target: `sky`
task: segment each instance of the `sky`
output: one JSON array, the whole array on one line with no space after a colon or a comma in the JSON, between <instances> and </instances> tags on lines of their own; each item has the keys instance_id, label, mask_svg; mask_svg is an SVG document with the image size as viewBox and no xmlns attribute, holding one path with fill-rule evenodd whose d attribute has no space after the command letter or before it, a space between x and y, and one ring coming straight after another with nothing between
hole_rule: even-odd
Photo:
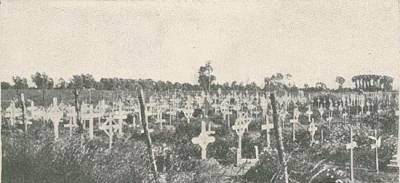
<instances>
[{"instance_id":1,"label":"sky","mask_svg":"<svg viewBox=\"0 0 400 183\"><path fill-rule=\"evenodd\" d=\"M336 87L335 76L342 76L347 79L345 86L351 86L351 76L359 74L382 74L394 77L396 83L400 78L400 8L398 0L273 0L265 2L257 0L238 1L185 0L113 1L34 1L2 0L0 7L0 81L11 81L12 76L17 75L29 78L35 71L46 72L50 77L70 79L73 74L90 73L98 80L102 77L145 78L195 83L199 67L210 60L219 83L235 81L262 83L264 77L279 72L293 75L292 82L301 87L306 83L313 85L320 80L330 87Z\"/></svg>"}]
</instances>

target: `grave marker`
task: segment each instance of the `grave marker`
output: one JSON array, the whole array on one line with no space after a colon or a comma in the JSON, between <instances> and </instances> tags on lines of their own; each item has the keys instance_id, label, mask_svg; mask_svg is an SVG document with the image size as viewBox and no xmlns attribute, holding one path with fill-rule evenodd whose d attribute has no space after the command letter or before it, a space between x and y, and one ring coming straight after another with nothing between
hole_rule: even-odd
<instances>
[{"instance_id":1,"label":"grave marker","mask_svg":"<svg viewBox=\"0 0 400 183\"><path fill-rule=\"evenodd\" d=\"M54 129L55 140L57 140L59 137L59 124L62 119L63 115L63 113L58 107L57 102L57 98L53 98L53 102L51 107L48 112L49 119L52 121Z\"/></svg>"},{"instance_id":2,"label":"grave marker","mask_svg":"<svg viewBox=\"0 0 400 183\"><path fill-rule=\"evenodd\" d=\"M318 128L316 126L314 122L314 119L312 119L312 121L309 126L308 130L310 134L311 138L311 141L310 146L312 146L315 142L314 136L316 131L317 131Z\"/></svg>"},{"instance_id":3,"label":"grave marker","mask_svg":"<svg viewBox=\"0 0 400 183\"><path fill-rule=\"evenodd\" d=\"M104 131L107 135L109 138L109 149L113 148L112 147L114 132L118 130L119 129L119 125L117 121L115 121L112 117L108 117L104 123L100 125L99 129Z\"/></svg>"},{"instance_id":4,"label":"grave marker","mask_svg":"<svg viewBox=\"0 0 400 183\"><path fill-rule=\"evenodd\" d=\"M236 119L234 126L232 126L232 128L236 133L238 136L238 141L237 158L237 165L239 165L241 161L242 157L241 155L242 147L242 139L244 132L248 129L249 121L244 119L243 117L238 117L240 118Z\"/></svg>"},{"instance_id":5,"label":"grave marker","mask_svg":"<svg viewBox=\"0 0 400 183\"><path fill-rule=\"evenodd\" d=\"M374 130L374 136L367 136L371 139L375 141L375 143L373 144L371 144L371 149L375 149L375 153L376 167L377 174L379 174L379 157L378 150L381 146L381 137L377 137L377 130Z\"/></svg>"},{"instance_id":6,"label":"grave marker","mask_svg":"<svg viewBox=\"0 0 400 183\"><path fill-rule=\"evenodd\" d=\"M350 143L346 144L346 149L350 149L350 165L351 177L351 181L354 182L354 172L353 151L354 148L358 147L356 142L353 141L353 132L351 126L350 129Z\"/></svg>"},{"instance_id":7,"label":"grave marker","mask_svg":"<svg viewBox=\"0 0 400 183\"><path fill-rule=\"evenodd\" d=\"M262 124L261 128L262 130L266 130L267 142L267 146L269 149L270 145L270 134L269 134L271 129L275 128L274 127L273 123L269 123L269 119L268 121L269 118L267 114L263 115L265 116L265 124Z\"/></svg>"},{"instance_id":8,"label":"grave marker","mask_svg":"<svg viewBox=\"0 0 400 183\"><path fill-rule=\"evenodd\" d=\"M215 137L209 135L216 133L213 131L211 131L210 127L209 130L206 130L206 125L204 121L202 121L201 124L201 132L198 137L196 137L192 138L192 143L195 144L199 145L201 148L201 159L204 160L206 159L207 147L209 143L213 143L215 141Z\"/></svg>"}]
</instances>

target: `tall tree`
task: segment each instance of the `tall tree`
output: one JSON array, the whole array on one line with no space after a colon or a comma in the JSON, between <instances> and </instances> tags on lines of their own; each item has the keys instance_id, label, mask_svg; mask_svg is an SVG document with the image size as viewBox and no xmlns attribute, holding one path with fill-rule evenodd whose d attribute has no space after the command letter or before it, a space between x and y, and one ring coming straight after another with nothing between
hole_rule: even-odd
<instances>
[{"instance_id":1,"label":"tall tree","mask_svg":"<svg viewBox=\"0 0 400 183\"><path fill-rule=\"evenodd\" d=\"M16 89L18 94L19 94L19 90L22 89L26 89L28 88L27 79L19 76L13 76L12 78L14 85L13 87Z\"/></svg>"},{"instance_id":2,"label":"tall tree","mask_svg":"<svg viewBox=\"0 0 400 183\"><path fill-rule=\"evenodd\" d=\"M341 76L337 76L335 80L339 85L339 87L337 88L342 89L343 87L344 82L345 84L345 79Z\"/></svg>"},{"instance_id":3,"label":"tall tree","mask_svg":"<svg viewBox=\"0 0 400 183\"><path fill-rule=\"evenodd\" d=\"M32 82L36 84L37 89L41 89L42 91L42 101L44 104L45 100L45 94L47 87L48 89L51 84L51 88L52 87L54 83L52 79L48 77L49 76L45 73L41 73L37 72L35 74L31 76L32 80Z\"/></svg>"},{"instance_id":4,"label":"tall tree","mask_svg":"<svg viewBox=\"0 0 400 183\"><path fill-rule=\"evenodd\" d=\"M206 91L210 91L211 86L212 82L216 80L216 77L211 73L213 73L213 69L210 62L209 62L205 65L200 67L198 72L199 76L198 81L199 85Z\"/></svg>"},{"instance_id":5,"label":"tall tree","mask_svg":"<svg viewBox=\"0 0 400 183\"><path fill-rule=\"evenodd\" d=\"M277 73L269 77L265 77L264 80L264 90L267 91L277 91L276 95L280 96L289 88L288 83L288 82L292 76L293 75L287 74Z\"/></svg>"},{"instance_id":6,"label":"tall tree","mask_svg":"<svg viewBox=\"0 0 400 183\"><path fill-rule=\"evenodd\" d=\"M56 83L56 88L59 89L65 89L67 87L67 83L63 78L59 78L58 81L57 85Z\"/></svg>"},{"instance_id":7,"label":"tall tree","mask_svg":"<svg viewBox=\"0 0 400 183\"><path fill-rule=\"evenodd\" d=\"M11 84L7 82L1 82L1 88L4 89L8 89L12 88Z\"/></svg>"},{"instance_id":8,"label":"tall tree","mask_svg":"<svg viewBox=\"0 0 400 183\"><path fill-rule=\"evenodd\" d=\"M316 88L320 90L326 90L327 88L326 84L322 82L317 82L315 85Z\"/></svg>"}]
</instances>

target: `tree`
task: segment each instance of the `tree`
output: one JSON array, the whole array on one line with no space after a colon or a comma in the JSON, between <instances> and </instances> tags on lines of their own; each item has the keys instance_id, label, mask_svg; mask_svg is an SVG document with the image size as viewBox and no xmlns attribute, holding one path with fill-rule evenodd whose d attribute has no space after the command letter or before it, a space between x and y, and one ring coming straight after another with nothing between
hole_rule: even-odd
<instances>
[{"instance_id":1,"label":"tree","mask_svg":"<svg viewBox=\"0 0 400 183\"><path fill-rule=\"evenodd\" d=\"M327 88L326 84L322 82L317 82L315 85L316 88L320 90L326 90Z\"/></svg>"},{"instance_id":2,"label":"tree","mask_svg":"<svg viewBox=\"0 0 400 183\"><path fill-rule=\"evenodd\" d=\"M67 83L63 78L59 78L58 81L57 85L56 83L56 88L59 89L65 89L67 87Z\"/></svg>"},{"instance_id":3,"label":"tree","mask_svg":"<svg viewBox=\"0 0 400 183\"><path fill-rule=\"evenodd\" d=\"M213 69L210 62L209 62L205 65L200 67L199 70L199 75L198 82L200 85L204 90L209 92L212 82L216 80L216 77L212 74L213 70Z\"/></svg>"},{"instance_id":4,"label":"tree","mask_svg":"<svg viewBox=\"0 0 400 183\"><path fill-rule=\"evenodd\" d=\"M237 90L238 85L237 87L237 81L232 81L231 86L232 91L233 90Z\"/></svg>"},{"instance_id":5,"label":"tree","mask_svg":"<svg viewBox=\"0 0 400 183\"><path fill-rule=\"evenodd\" d=\"M35 74L31 76L32 80L32 82L36 84L37 89L41 89L42 91L42 101L44 104L45 98L45 92L47 88L52 88L54 84L54 82L51 78L50 79L46 73L42 73L36 72Z\"/></svg>"},{"instance_id":6,"label":"tree","mask_svg":"<svg viewBox=\"0 0 400 183\"><path fill-rule=\"evenodd\" d=\"M17 76L13 76L12 81L13 79L14 86L13 86L17 91L18 94L19 92L19 90L22 89L27 89L28 87L27 80L28 79Z\"/></svg>"},{"instance_id":7,"label":"tree","mask_svg":"<svg viewBox=\"0 0 400 183\"><path fill-rule=\"evenodd\" d=\"M278 91L277 95L281 96L283 91L287 91L289 87L287 81L289 81L292 76L293 75L287 74L277 73L269 77L265 77L264 80L264 90L267 91Z\"/></svg>"},{"instance_id":8,"label":"tree","mask_svg":"<svg viewBox=\"0 0 400 183\"><path fill-rule=\"evenodd\" d=\"M337 76L335 81L339 84L339 87L337 88L342 89L343 87L343 83L344 85L345 79L341 76Z\"/></svg>"},{"instance_id":9,"label":"tree","mask_svg":"<svg viewBox=\"0 0 400 183\"><path fill-rule=\"evenodd\" d=\"M12 87L10 83L6 82L1 82L1 89L10 89Z\"/></svg>"}]
</instances>

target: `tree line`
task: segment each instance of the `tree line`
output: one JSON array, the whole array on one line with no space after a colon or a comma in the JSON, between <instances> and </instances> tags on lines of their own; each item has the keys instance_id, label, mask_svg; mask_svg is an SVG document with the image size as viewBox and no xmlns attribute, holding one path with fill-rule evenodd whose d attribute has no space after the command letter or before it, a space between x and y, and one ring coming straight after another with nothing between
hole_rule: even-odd
<instances>
[{"instance_id":1,"label":"tree line","mask_svg":"<svg viewBox=\"0 0 400 183\"><path fill-rule=\"evenodd\" d=\"M255 82L245 83L236 81L220 83L216 83L216 77L213 73L213 69L210 62L207 62L204 66L200 66L198 70L198 83L185 83L147 79L129 79L113 77L114 78L100 78L100 80L96 80L91 74L78 74L74 75L68 81L63 78L54 79L50 77L44 72L37 72L31 75L31 80L35 87L29 87L27 78L16 76L12 76L12 83L6 82L1 82L1 89L14 89L18 90L31 88L44 90L51 89L84 89L107 90L135 90L140 86L145 90L158 92L179 90L188 91L198 91L202 90L206 91L222 89L223 90L232 90L267 91L274 90L277 88L282 88L288 91L298 90L298 87L291 81L292 75L290 74L278 73L264 77L264 86L258 86ZM301 90L308 91L320 91L331 90L322 82L317 82L313 87L305 83ZM342 88L346 80L342 76L337 76L334 81L339 84L337 90L353 90L350 88Z\"/></svg>"},{"instance_id":2,"label":"tree line","mask_svg":"<svg viewBox=\"0 0 400 183\"><path fill-rule=\"evenodd\" d=\"M199 78L199 83L186 83L156 80L150 79L129 79L113 77L115 78L100 78L100 80L96 80L91 74L85 74L73 75L71 79L67 80L63 78L56 80L50 77L45 73L36 72L30 78L34 86L30 87L28 84L28 79L20 76L12 76L12 83L6 82L1 82L2 89L14 89L18 90L25 89L39 89L43 90L50 89L85 89L108 90L136 90L138 86L142 86L145 90L164 91L182 90L187 91L197 91L205 89L208 90L217 90L220 88L223 90L262 90L255 82L245 84L242 82L240 83L236 81L230 82L232 83L227 82L220 84L215 82L215 76L212 76L213 80L207 80L208 76L200 75Z\"/></svg>"}]
</instances>

